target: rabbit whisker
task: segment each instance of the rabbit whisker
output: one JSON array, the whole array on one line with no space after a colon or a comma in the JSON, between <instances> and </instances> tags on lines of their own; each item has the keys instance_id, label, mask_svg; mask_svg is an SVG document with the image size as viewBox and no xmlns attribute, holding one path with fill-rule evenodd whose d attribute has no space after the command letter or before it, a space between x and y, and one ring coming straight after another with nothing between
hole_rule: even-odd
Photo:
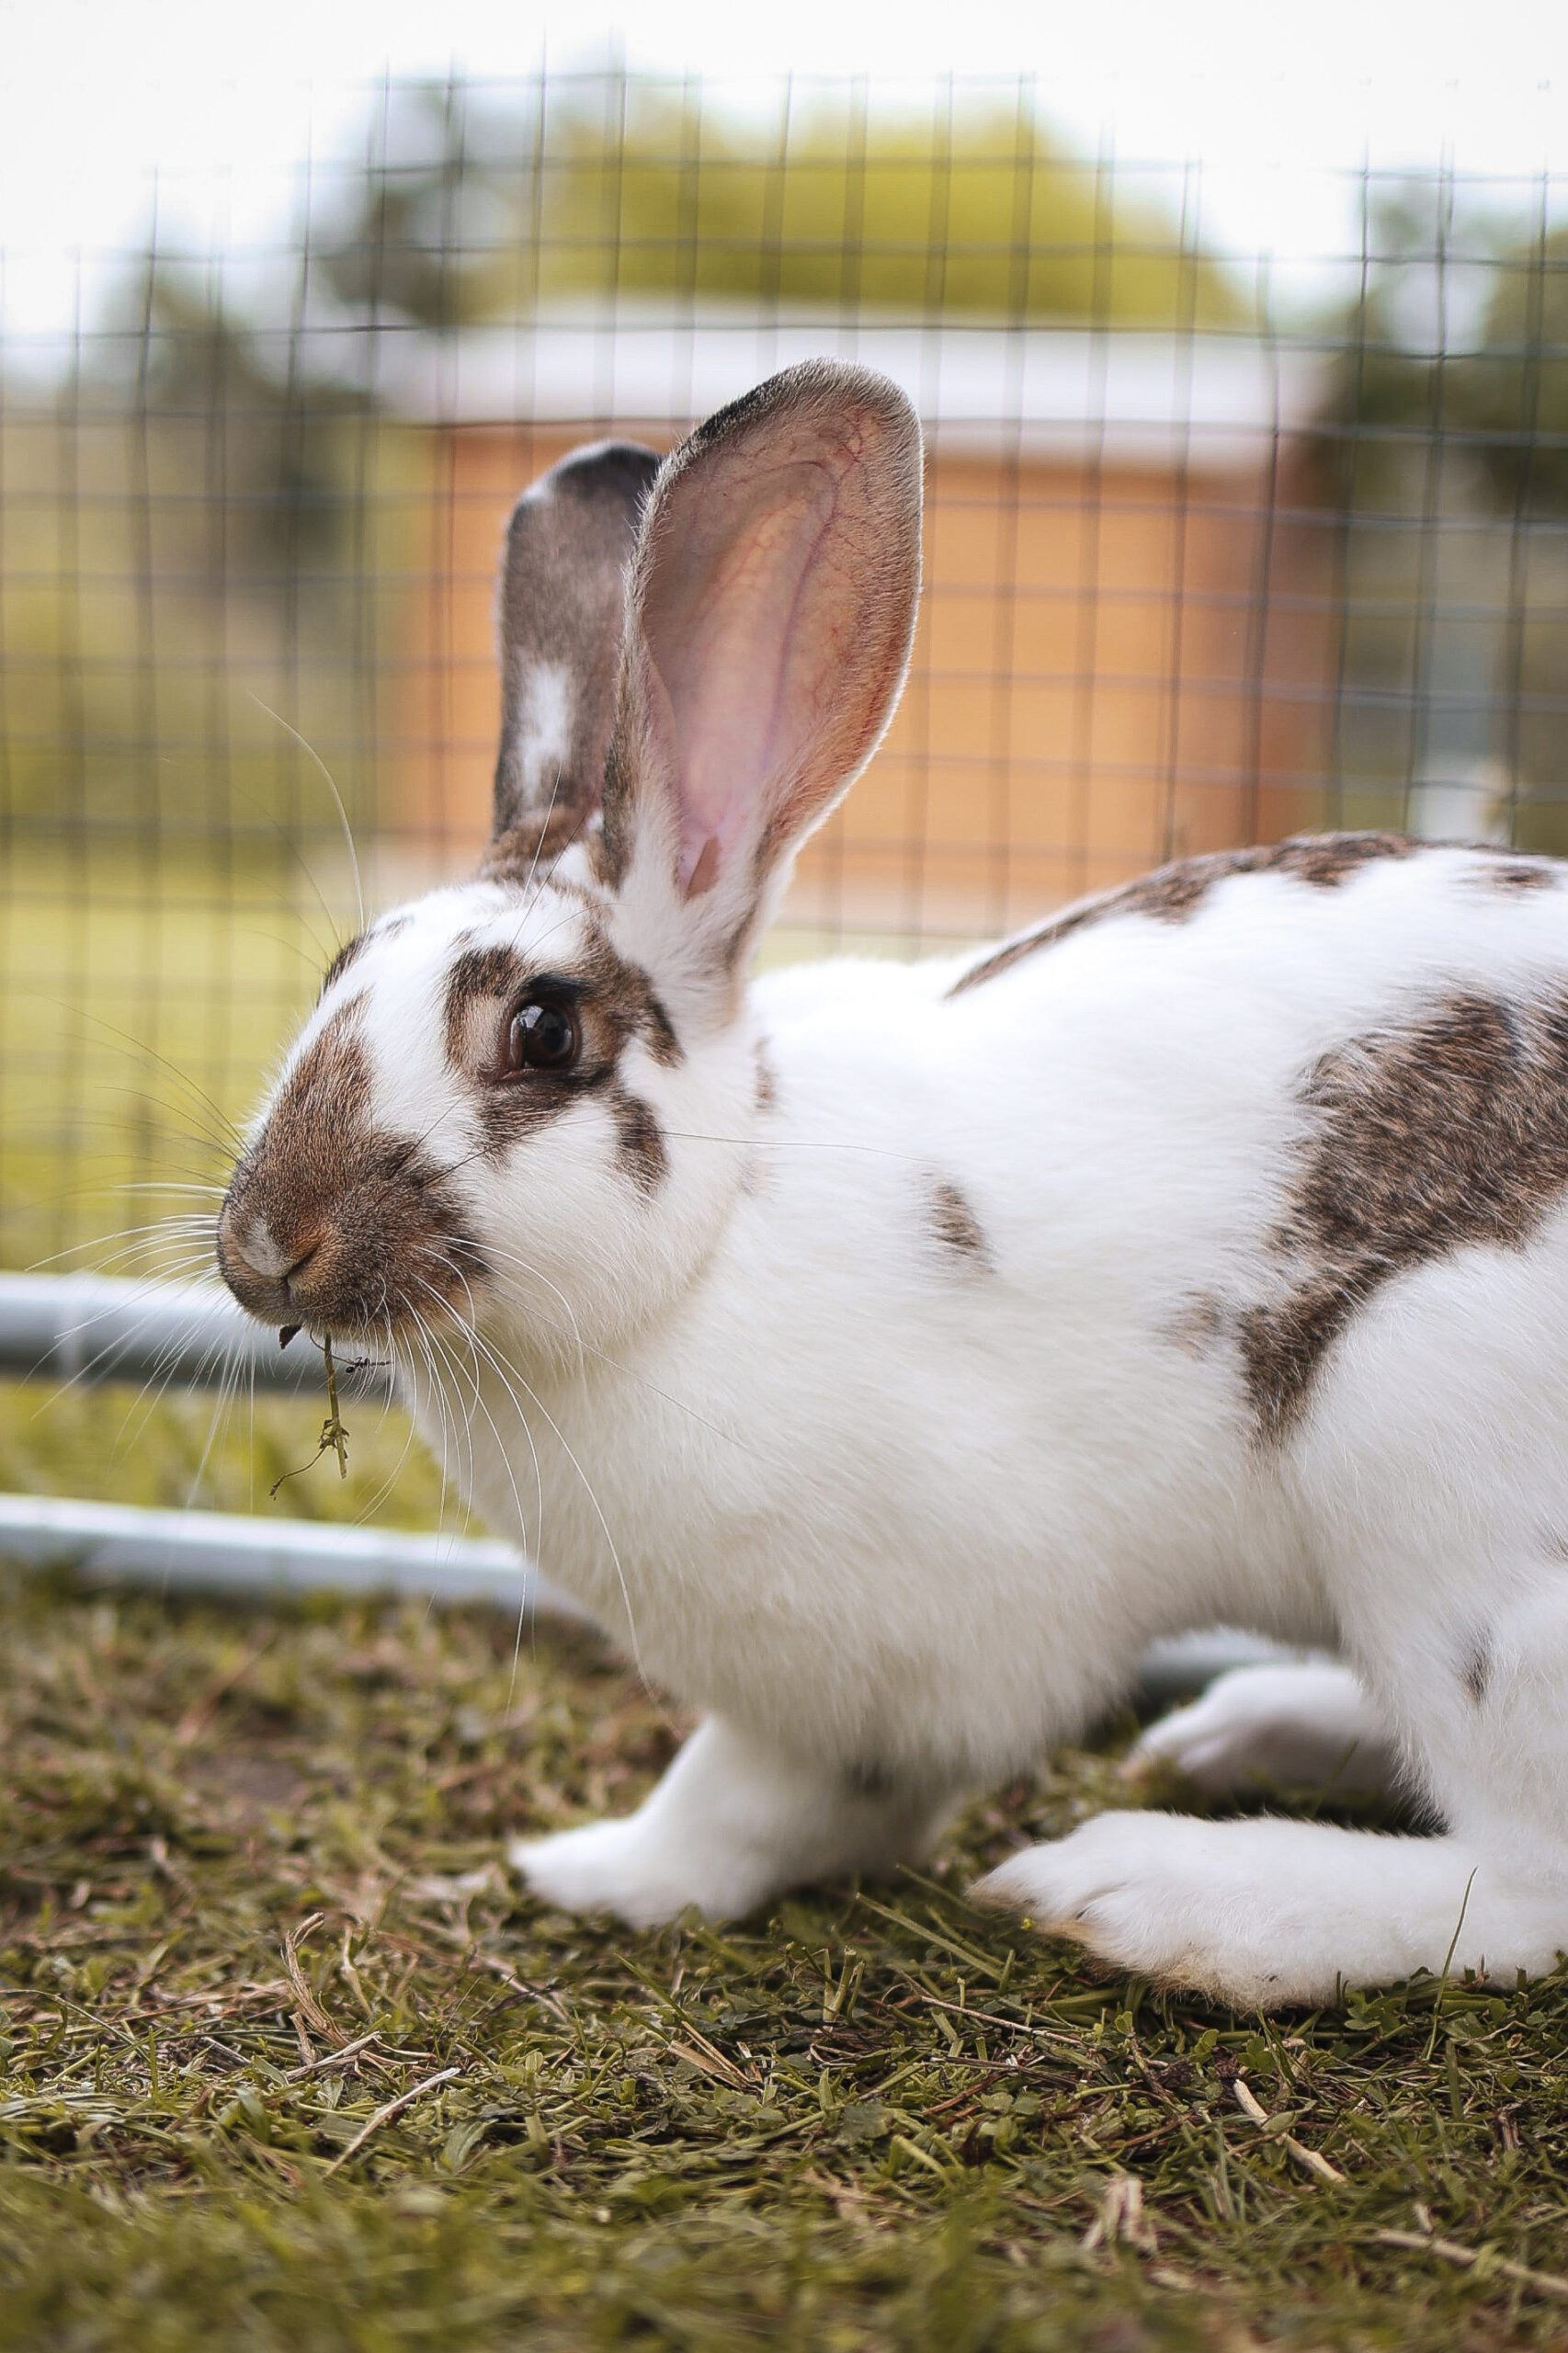
<instances>
[{"instance_id":1,"label":"rabbit whisker","mask_svg":"<svg viewBox=\"0 0 1568 2353\"><path fill-rule=\"evenodd\" d=\"M322 757L301 732L251 689L249 698L296 742L312 761L325 782L335 804L349 858L356 895L358 927L363 930L366 919L365 906L358 858L350 823L339 789ZM328 912L323 901L324 913Z\"/></svg>"}]
</instances>

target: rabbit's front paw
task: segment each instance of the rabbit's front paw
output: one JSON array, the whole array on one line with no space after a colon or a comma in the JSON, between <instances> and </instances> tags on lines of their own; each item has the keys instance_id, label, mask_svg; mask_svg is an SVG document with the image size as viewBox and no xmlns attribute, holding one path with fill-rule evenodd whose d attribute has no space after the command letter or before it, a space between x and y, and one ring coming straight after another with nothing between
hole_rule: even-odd
<instances>
[{"instance_id":1,"label":"rabbit's front paw","mask_svg":"<svg viewBox=\"0 0 1568 2353\"><path fill-rule=\"evenodd\" d=\"M634 1815L594 1824L536 1840L518 1840L509 1848L509 1861L534 1894L555 1908L573 1913L608 1913L638 1929L662 1926L691 1907L710 1918L732 1917L753 1909L768 1891L764 1880L735 1863L725 1869L722 1857L690 1850Z\"/></svg>"},{"instance_id":2,"label":"rabbit's front paw","mask_svg":"<svg viewBox=\"0 0 1568 2353\"><path fill-rule=\"evenodd\" d=\"M573 1913L610 1912L635 1927L648 1927L666 1922L684 1908L688 1897L670 1884L660 1856L649 1852L648 1832L632 1818L597 1823L536 1840L518 1840L509 1849L509 1861L536 1896L555 1908Z\"/></svg>"}]
</instances>

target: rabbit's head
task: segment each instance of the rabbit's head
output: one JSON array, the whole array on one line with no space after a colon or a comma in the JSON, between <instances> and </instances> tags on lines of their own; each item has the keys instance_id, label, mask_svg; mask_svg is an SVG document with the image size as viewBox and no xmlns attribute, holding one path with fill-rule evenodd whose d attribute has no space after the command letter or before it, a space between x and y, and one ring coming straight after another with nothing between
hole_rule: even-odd
<instances>
[{"instance_id":1,"label":"rabbit's head","mask_svg":"<svg viewBox=\"0 0 1568 2353\"><path fill-rule=\"evenodd\" d=\"M631 445L601 445L565 460L520 499L509 528L501 595L503 722L492 841L478 877L385 915L339 955L233 1176L219 1222L219 1267L239 1300L260 1318L369 1344L414 1346L452 1318L541 1352L597 1344L653 1314L706 1257L741 1188L759 1111L759 1069L744 986L752 950L800 842L837 801L874 749L895 703L908 655L919 580L921 450L914 412L892 383L857 369L816 361L788 370L712 417L665 462Z\"/></svg>"}]
</instances>

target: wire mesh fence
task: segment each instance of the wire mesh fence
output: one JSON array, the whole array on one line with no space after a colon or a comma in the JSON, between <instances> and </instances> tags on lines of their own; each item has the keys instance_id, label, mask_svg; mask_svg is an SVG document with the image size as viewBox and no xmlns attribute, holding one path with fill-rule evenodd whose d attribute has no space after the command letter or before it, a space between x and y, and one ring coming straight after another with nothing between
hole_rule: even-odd
<instances>
[{"instance_id":1,"label":"wire mesh fence","mask_svg":"<svg viewBox=\"0 0 1568 2353\"><path fill-rule=\"evenodd\" d=\"M888 369L914 396L928 429L927 594L904 708L872 770L802 859L774 956L848 944L902 953L992 932L1168 857L1328 824L1392 825L1568 850L1568 244L1561 181L1371 170L1340 174L1335 246L1290 268L1210 229L1203 165L1064 139L1028 83L951 81L915 96L804 79L759 90L586 71L499 84L376 82L357 94L353 131L301 157L265 228L198 216L167 175L148 186L140 240L62 259L58 316L8 332L0 385L0 1267L96 1259L177 1273L204 1261L203 1187L355 908L345 826L378 903L469 864L483 834L497 713L490 626L495 552L515 492L573 442L615 432L669 447L695 418L797 356L827 351Z\"/></svg>"}]
</instances>

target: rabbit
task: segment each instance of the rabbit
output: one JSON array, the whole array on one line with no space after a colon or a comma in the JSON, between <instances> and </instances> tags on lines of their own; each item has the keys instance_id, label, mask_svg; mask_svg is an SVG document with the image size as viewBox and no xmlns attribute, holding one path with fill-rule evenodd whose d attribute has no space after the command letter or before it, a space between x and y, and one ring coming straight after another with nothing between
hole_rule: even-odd
<instances>
[{"instance_id":1,"label":"rabbit","mask_svg":"<svg viewBox=\"0 0 1568 2353\"><path fill-rule=\"evenodd\" d=\"M794 1885L888 1871L927 1855L957 1804L1087 1729L1127 1693L1150 1640L1223 1621L1338 1660L1239 1672L1146 1739L1138 1756L1226 1790L1272 1772L1331 1776L1351 1753L1441 1827L1399 1836L1318 1821L1112 1810L999 1863L973 1893L1118 1968L1246 2007L1306 2003L1445 1966L1510 1984L1568 1945L1568 870L1546 858L1356 833L1189 858L1075 904L994 948L908 964L850 958L750 976L796 851L871 757L901 692L920 590L922 447L915 412L892 381L823 359L788 369L711 417L665 460L626 443L577 452L523 495L509 524L500 602L504 706L493 837L477 877L381 916L340 954L233 1172L217 1230L221 1273L254 1315L386 1356L417 1424L472 1506L527 1550L699 1724L636 1813L517 1844L514 1867L543 1904L633 1924L749 1915Z\"/></svg>"}]
</instances>

